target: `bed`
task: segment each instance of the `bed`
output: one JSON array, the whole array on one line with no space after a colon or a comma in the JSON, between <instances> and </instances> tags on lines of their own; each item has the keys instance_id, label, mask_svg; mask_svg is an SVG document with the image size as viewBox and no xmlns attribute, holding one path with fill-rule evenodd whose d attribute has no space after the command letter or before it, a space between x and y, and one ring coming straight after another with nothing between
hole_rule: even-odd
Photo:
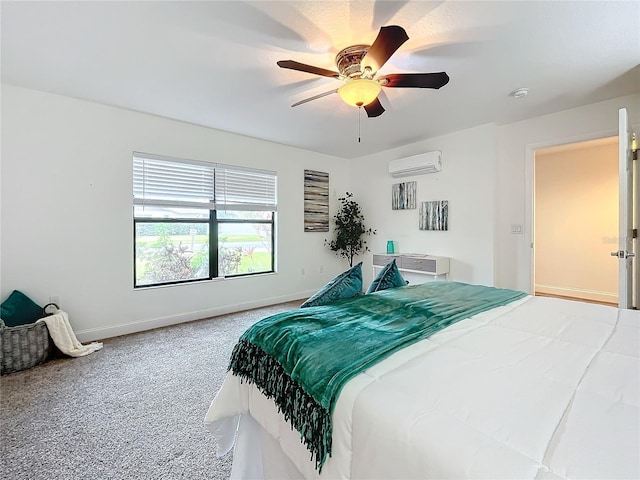
<instances>
[{"instance_id":1,"label":"bed","mask_svg":"<svg viewBox=\"0 0 640 480\"><path fill-rule=\"evenodd\" d=\"M437 479L484 478L499 479L640 478L640 312L599 305L526 295L512 291L448 282L432 282L422 285L399 287L318 307L294 311L286 318L302 325L315 325L312 317L338 311L345 306L367 312L363 321L352 310L349 324L395 316L404 320L417 314L417 323L433 317L442 328L422 333L409 342L396 342L376 361L360 365L338 390L330 412L330 453L323 460L292 424L296 423L277 396L265 391L264 383L251 380L241 368L231 368L205 416L205 423L217 440L219 456L234 449L232 478L383 479ZM444 308L452 294L433 300L450 286L484 294L490 289L501 294L486 308ZM341 325L346 317L336 313L336 323ZM303 353L293 361L296 366L307 355ZM266 319L267 333L275 321ZM454 312L442 320L442 311ZM295 346L300 342L283 335Z\"/></svg>"}]
</instances>

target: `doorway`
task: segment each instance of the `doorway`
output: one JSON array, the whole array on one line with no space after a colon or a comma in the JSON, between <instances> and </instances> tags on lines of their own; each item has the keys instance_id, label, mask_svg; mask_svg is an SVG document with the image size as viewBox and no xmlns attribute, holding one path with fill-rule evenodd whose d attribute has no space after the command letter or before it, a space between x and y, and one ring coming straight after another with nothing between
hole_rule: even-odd
<instances>
[{"instance_id":1,"label":"doorway","mask_svg":"<svg viewBox=\"0 0 640 480\"><path fill-rule=\"evenodd\" d=\"M618 305L618 261L610 255L618 246L619 199L618 162L618 136L536 149L534 153L533 260L533 290L535 295L560 297L583 301Z\"/></svg>"}]
</instances>

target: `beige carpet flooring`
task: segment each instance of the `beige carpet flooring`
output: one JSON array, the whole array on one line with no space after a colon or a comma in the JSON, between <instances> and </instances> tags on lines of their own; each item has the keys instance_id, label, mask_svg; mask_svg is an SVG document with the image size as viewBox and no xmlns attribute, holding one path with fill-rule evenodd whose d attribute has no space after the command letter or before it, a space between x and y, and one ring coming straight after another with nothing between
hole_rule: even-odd
<instances>
[{"instance_id":1,"label":"beige carpet flooring","mask_svg":"<svg viewBox=\"0 0 640 480\"><path fill-rule=\"evenodd\" d=\"M0 474L3 479L192 479L227 479L231 466L231 454L217 459L215 441L204 426L203 419L210 403L222 383L234 343L245 329L263 317L299 307L301 301L282 304L105 340L102 350L81 358L56 358L34 368L0 377Z\"/></svg>"}]
</instances>

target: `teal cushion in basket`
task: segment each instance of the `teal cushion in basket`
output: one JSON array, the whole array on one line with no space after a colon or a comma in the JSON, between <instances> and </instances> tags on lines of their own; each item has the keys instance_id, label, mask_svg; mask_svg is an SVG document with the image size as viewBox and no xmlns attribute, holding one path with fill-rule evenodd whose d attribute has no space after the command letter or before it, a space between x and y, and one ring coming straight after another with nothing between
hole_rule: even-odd
<instances>
[{"instance_id":1,"label":"teal cushion in basket","mask_svg":"<svg viewBox=\"0 0 640 480\"><path fill-rule=\"evenodd\" d=\"M0 317L4 321L5 325L10 327L32 323L44 316L42 307L37 304L23 293L15 289L10 295L0 306Z\"/></svg>"},{"instance_id":2,"label":"teal cushion in basket","mask_svg":"<svg viewBox=\"0 0 640 480\"><path fill-rule=\"evenodd\" d=\"M315 306L326 305L338 300L358 296L362 294L362 269L361 271L362 261L360 263L339 275L333 279L300 306L302 308Z\"/></svg>"},{"instance_id":3,"label":"teal cushion in basket","mask_svg":"<svg viewBox=\"0 0 640 480\"><path fill-rule=\"evenodd\" d=\"M395 258L394 260L386 265L380 272L372 282L366 293L368 294L387 289L396 287L405 286L406 284L397 267Z\"/></svg>"}]
</instances>

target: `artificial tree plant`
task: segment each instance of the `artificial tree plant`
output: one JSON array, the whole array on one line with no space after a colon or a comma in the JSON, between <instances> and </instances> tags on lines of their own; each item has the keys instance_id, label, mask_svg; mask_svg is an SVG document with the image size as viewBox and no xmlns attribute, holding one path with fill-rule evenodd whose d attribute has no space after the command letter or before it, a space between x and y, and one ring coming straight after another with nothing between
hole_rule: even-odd
<instances>
[{"instance_id":1,"label":"artificial tree plant","mask_svg":"<svg viewBox=\"0 0 640 480\"><path fill-rule=\"evenodd\" d=\"M335 239L329 241L325 239L325 244L339 256L348 260L350 267L352 267L354 258L364 252L369 251L366 240L362 236L376 234L375 230L365 227L363 214L359 205L353 198L353 194L347 191L345 196L338 198L340 205L338 212L334 217L335 225Z\"/></svg>"}]
</instances>

